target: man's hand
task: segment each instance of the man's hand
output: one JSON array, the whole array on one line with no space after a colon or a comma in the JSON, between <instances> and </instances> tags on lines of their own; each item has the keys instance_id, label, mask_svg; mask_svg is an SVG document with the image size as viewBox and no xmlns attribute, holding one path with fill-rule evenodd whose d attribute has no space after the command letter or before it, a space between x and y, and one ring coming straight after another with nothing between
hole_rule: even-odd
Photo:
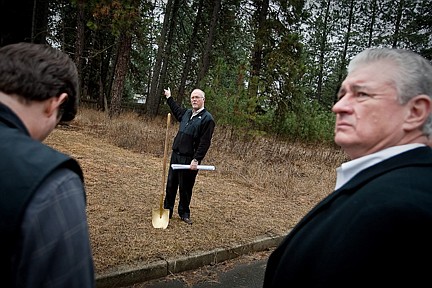
<instances>
[{"instance_id":1,"label":"man's hand","mask_svg":"<svg viewBox=\"0 0 432 288\"><path fill-rule=\"evenodd\" d=\"M171 94L169 86L168 89L164 89L164 93L166 98L169 99L167 98L171 97Z\"/></svg>"},{"instance_id":2,"label":"man's hand","mask_svg":"<svg viewBox=\"0 0 432 288\"><path fill-rule=\"evenodd\" d=\"M195 159L194 158L191 162L190 167L191 170L196 170L199 168L197 167L199 162Z\"/></svg>"}]
</instances>

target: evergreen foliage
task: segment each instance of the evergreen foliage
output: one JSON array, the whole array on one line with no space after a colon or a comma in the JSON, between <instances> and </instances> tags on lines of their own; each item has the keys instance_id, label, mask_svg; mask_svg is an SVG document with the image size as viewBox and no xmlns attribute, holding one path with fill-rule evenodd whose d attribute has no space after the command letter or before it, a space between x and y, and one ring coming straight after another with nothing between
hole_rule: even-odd
<instances>
[{"instance_id":1,"label":"evergreen foliage","mask_svg":"<svg viewBox=\"0 0 432 288\"><path fill-rule=\"evenodd\" d=\"M196 86L206 91L206 107L211 111L220 126L228 125L254 135L273 134L287 139L311 142L332 142L334 117L331 111L339 85L345 75L346 66L351 56L368 47L390 47L411 49L432 60L432 0L370 0L364 1L342 0L319 0L313 1L291 0L91 0L34 0L35 6L48 3L48 22L45 41L68 52L81 62L81 101L94 101L101 110L111 111L119 100L122 104L136 102L136 94L145 96L146 102L138 111L151 117L166 113L162 88L170 87L176 100L188 106L190 93ZM126 64L118 61L128 50L130 54ZM115 75L125 75L124 83L120 85ZM127 45L123 39L130 39L130 49ZM43 27L32 27L37 32ZM84 27L83 32L76 27Z\"/></svg>"}]
</instances>

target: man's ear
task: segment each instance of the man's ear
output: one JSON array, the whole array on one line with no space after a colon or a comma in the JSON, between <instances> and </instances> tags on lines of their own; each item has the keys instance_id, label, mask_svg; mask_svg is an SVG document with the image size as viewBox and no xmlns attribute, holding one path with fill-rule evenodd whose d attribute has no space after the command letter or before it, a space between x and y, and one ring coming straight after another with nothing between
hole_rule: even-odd
<instances>
[{"instance_id":1,"label":"man's ear","mask_svg":"<svg viewBox=\"0 0 432 288\"><path fill-rule=\"evenodd\" d=\"M426 95L422 94L417 96L413 98L407 103L409 110L407 116L405 120L404 127L409 130L413 130L423 126L429 116L430 116L432 107L432 101L430 97Z\"/></svg>"},{"instance_id":2,"label":"man's ear","mask_svg":"<svg viewBox=\"0 0 432 288\"><path fill-rule=\"evenodd\" d=\"M45 111L48 117L51 117L53 113L55 113L59 108L62 103L66 101L68 96L67 93L63 93L59 95L61 96L55 97L53 97L47 100L47 103Z\"/></svg>"}]
</instances>

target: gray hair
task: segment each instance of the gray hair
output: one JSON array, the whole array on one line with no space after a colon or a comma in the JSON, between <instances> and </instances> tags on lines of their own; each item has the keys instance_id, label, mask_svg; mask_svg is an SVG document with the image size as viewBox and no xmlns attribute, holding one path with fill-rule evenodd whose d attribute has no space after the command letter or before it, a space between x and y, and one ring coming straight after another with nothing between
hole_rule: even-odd
<instances>
[{"instance_id":1,"label":"gray hair","mask_svg":"<svg viewBox=\"0 0 432 288\"><path fill-rule=\"evenodd\" d=\"M205 98L205 92L202 90L198 88L195 88L192 92L191 94L196 91L197 92L200 94L201 94L202 98L206 99Z\"/></svg>"},{"instance_id":2,"label":"gray hair","mask_svg":"<svg viewBox=\"0 0 432 288\"><path fill-rule=\"evenodd\" d=\"M400 103L404 104L416 96L423 94L428 95L432 100L432 64L427 60L418 54L408 50L384 48L371 48L363 51L353 58L348 66L348 74L363 64L372 63L378 61L387 61L394 64L399 69L395 71L394 82L398 94L397 96ZM431 113L423 126L423 132L427 135L432 135L432 115Z\"/></svg>"}]
</instances>

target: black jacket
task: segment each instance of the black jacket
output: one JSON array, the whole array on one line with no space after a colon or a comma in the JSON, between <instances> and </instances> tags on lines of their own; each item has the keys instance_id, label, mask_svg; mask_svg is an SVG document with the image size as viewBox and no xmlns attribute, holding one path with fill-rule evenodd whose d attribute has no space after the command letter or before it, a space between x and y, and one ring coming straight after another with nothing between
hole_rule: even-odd
<instances>
[{"instance_id":1,"label":"black jacket","mask_svg":"<svg viewBox=\"0 0 432 288\"><path fill-rule=\"evenodd\" d=\"M331 194L308 213L293 229L269 258L265 275L264 287L418 287L431 286L432 232L432 150L428 146L407 151L363 170L340 188Z\"/></svg>"},{"instance_id":2,"label":"black jacket","mask_svg":"<svg viewBox=\"0 0 432 288\"><path fill-rule=\"evenodd\" d=\"M180 122L180 126L177 134L174 139L172 147L173 151L181 155L190 157L201 161L205 156L210 146L215 126L215 122L211 114L205 109L191 119L192 109L187 109L183 108L176 103L172 97L168 97L167 102L176 120Z\"/></svg>"}]
</instances>

